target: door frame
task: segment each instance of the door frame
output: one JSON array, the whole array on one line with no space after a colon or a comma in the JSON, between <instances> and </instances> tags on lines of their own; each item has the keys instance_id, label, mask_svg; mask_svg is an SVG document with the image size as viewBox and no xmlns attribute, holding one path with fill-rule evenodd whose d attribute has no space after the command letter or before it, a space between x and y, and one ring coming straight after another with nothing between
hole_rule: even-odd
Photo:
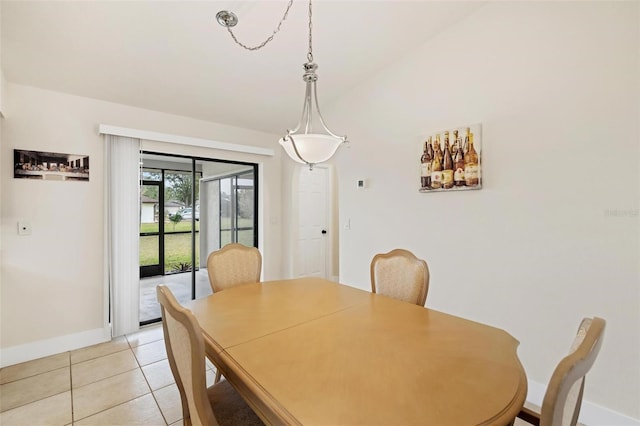
<instances>
[{"instance_id":1,"label":"door frame","mask_svg":"<svg viewBox=\"0 0 640 426\"><path fill-rule=\"evenodd\" d=\"M164 275L164 193L164 170L161 170L161 181L141 180L141 186L154 186L158 187L158 232L145 233L139 232L139 238L145 236L152 236L156 235L158 238L158 264L154 265L139 266L139 270L140 278L145 278L155 276Z\"/></svg>"}]
</instances>

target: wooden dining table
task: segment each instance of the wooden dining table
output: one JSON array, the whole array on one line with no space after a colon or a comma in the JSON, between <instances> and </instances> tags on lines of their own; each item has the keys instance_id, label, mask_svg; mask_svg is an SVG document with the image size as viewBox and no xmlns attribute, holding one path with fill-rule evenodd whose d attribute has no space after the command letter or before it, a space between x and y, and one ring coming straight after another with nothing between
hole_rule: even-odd
<instances>
[{"instance_id":1,"label":"wooden dining table","mask_svg":"<svg viewBox=\"0 0 640 426\"><path fill-rule=\"evenodd\" d=\"M196 316L203 333L207 355L267 424L344 425L491 425L510 424L523 405L527 390L526 375L517 355L518 341L506 332L497 328L318 278L301 278L240 285L184 304Z\"/></svg>"}]
</instances>

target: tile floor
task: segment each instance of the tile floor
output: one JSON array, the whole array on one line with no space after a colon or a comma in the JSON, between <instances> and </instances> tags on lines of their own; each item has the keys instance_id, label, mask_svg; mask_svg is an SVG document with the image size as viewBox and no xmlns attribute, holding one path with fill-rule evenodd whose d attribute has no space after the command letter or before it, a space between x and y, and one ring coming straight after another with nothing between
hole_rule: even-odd
<instances>
[{"instance_id":1,"label":"tile floor","mask_svg":"<svg viewBox=\"0 0 640 426\"><path fill-rule=\"evenodd\" d=\"M160 305L157 301L156 287L160 284L167 285L173 293L177 300L181 303L191 300L192 274L190 273L179 273L140 279L140 308L139 321L143 322L160 318ZM209 282L208 273L206 268L201 268L196 271L196 298L201 298L212 294L211 286Z\"/></svg>"},{"instance_id":2,"label":"tile floor","mask_svg":"<svg viewBox=\"0 0 640 426\"><path fill-rule=\"evenodd\" d=\"M112 341L0 369L0 426L24 425L174 425L183 424L180 397L167 360L161 325L156 324L142 329L138 332L117 338ZM212 385L215 374L215 367L207 360L207 383Z\"/></svg>"}]
</instances>

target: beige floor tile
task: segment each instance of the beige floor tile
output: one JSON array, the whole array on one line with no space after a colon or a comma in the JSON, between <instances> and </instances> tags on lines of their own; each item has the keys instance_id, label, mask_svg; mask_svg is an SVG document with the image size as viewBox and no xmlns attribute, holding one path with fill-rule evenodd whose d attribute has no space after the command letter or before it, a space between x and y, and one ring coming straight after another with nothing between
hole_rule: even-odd
<instances>
[{"instance_id":1,"label":"beige floor tile","mask_svg":"<svg viewBox=\"0 0 640 426\"><path fill-rule=\"evenodd\" d=\"M76 421L149 393L150 389L140 369L130 371L92 383L78 388L74 388L73 395L73 399L74 421Z\"/></svg>"},{"instance_id":2,"label":"beige floor tile","mask_svg":"<svg viewBox=\"0 0 640 426\"><path fill-rule=\"evenodd\" d=\"M167 386L175 382L168 360L166 359L142 367L142 370L152 390L156 390Z\"/></svg>"},{"instance_id":3,"label":"beige floor tile","mask_svg":"<svg viewBox=\"0 0 640 426\"><path fill-rule=\"evenodd\" d=\"M167 358L165 345L164 340L154 342L138 346L132 349L140 365L143 366L162 360Z\"/></svg>"},{"instance_id":4,"label":"beige floor tile","mask_svg":"<svg viewBox=\"0 0 640 426\"><path fill-rule=\"evenodd\" d=\"M153 393L167 423L170 424L174 423L182 419L182 408L180 396L177 386L174 384L155 391Z\"/></svg>"},{"instance_id":5,"label":"beige floor tile","mask_svg":"<svg viewBox=\"0 0 640 426\"><path fill-rule=\"evenodd\" d=\"M120 336L111 340L111 341L99 344L76 350L71 352L71 363L73 364L85 361L127 349L129 349L129 344L124 336Z\"/></svg>"},{"instance_id":6,"label":"beige floor tile","mask_svg":"<svg viewBox=\"0 0 640 426\"><path fill-rule=\"evenodd\" d=\"M130 348L125 350L72 365L71 369L72 375L72 384L74 389L105 378L138 368L138 363Z\"/></svg>"},{"instance_id":7,"label":"beige floor tile","mask_svg":"<svg viewBox=\"0 0 640 426\"><path fill-rule=\"evenodd\" d=\"M65 352L60 354L50 356L22 363L0 369L0 384L2 384L29 377L46 372L69 366L70 358L69 352Z\"/></svg>"},{"instance_id":8,"label":"beige floor tile","mask_svg":"<svg viewBox=\"0 0 640 426\"><path fill-rule=\"evenodd\" d=\"M164 339L162 324L154 325L143 328L139 331L125 336L126 337L131 347L134 347Z\"/></svg>"},{"instance_id":9,"label":"beige floor tile","mask_svg":"<svg viewBox=\"0 0 640 426\"><path fill-rule=\"evenodd\" d=\"M182 426L183 424L183 422L181 418L180 420L176 422L171 424L170 426Z\"/></svg>"},{"instance_id":10,"label":"beige floor tile","mask_svg":"<svg viewBox=\"0 0 640 426\"><path fill-rule=\"evenodd\" d=\"M91 425L107 425L111 426L120 425L146 425L151 426L156 425L161 426L165 426L166 424L161 412L152 394L148 394L88 417L80 421L74 423L74 426Z\"/></svg>"},{"instance_id":11,"label":"beige floor tile","mask_svg":"<svg viewBox=\"0 0 640 426\"><path fill-rule=\"evenodd\" d=\"M0 412L8 410L58 394L71 390L70 377L70 367L65 367L1 385L0 386Z\"/></svg>"},{"instance_id":12,"label":"beige floor tile","mask_svg":"<svg viewBox=\"0 0 640 426\"><path fill-rule=\"evenodd\" d=\"M72 422L71 392L67 391L23 406L0 413L0 425L7 426L20 426L51 425L62 426Z\"/></svg>"}]
</instances>

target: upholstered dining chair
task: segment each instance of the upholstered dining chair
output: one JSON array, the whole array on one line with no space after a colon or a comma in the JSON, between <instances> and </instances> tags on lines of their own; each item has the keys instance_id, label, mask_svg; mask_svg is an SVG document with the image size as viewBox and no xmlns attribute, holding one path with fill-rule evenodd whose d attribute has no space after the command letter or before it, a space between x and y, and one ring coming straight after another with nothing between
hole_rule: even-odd
<instances>
[{"instance_id":1,"label":"upholstered dining chair","mask_svg":"<svg viewBox=\"0 0 640 426\"><path fill-rule=\"evenodd\" d=\"M250 247L237 243L229 243L220 249L209 254L207 261L207 269L210 283L213 293L241 284L260 282L262 262L262 258L259 250L254 247ZM220 370L216 371L215 383L219 382L221 377Z\"/></svg>"},{"instance_id":2,"label":"upholstered dining chair","mask_svg":"<svg viewBox=\"0 0 640 426\"><path fill-rule=\"evenodd\" d=\"M577 334L571 347L569 355L565 356L556 367L550 379L541 408L540 413L528 408L523 408L518 417L528 423L541 426L576 426L582 402L585 381L585 377L593 365L601 347L606 323L602 318L595 317L593 318L584 318L579 326Z\"/></svg>"},{"instance_id":3,"label":"upholstered dining chair","mask_svg":"<svg viewBox=\"0 0 640 426\"><path fill-rule=\"evenodd\" d=\"M214 293L234 286L240 284L260 282L262 262L262 258L258 249L254 247L250 247L237 243L230 243L220 249L209 254L207 261L207 268L211 287Z\"/></svg>"},{"instance_id":4,"label":"upholstered dining chair","mask_svg":"<svg viewBox=\"0 0 640 426\"><path fill-rule=\"evenodd\" d=\"M224 380L208 388L206 386L204 341L197 320L189 310L180 305L168 287L160 284L157 288L157 296L160 303L163 323L164 339L170 367L181 397L184 425L262 425L263 423L228 382Z\"/></svg>"},{"instance_id":5,"label":"upholstered dining chair","mask_svg":"<svg viewBox=\"0 0 640 426\"><path fill-rule=\"evenodd\" d=\"M430 275L427 263L423 260L418 258L408 250L400 249L395 249L387 253L381 254L376 254L372 259L370 267L372 292L391 297L403 301L422 306L424 306L426 300L429 284L429 279Z\"/></svg>"}]
</instances>

